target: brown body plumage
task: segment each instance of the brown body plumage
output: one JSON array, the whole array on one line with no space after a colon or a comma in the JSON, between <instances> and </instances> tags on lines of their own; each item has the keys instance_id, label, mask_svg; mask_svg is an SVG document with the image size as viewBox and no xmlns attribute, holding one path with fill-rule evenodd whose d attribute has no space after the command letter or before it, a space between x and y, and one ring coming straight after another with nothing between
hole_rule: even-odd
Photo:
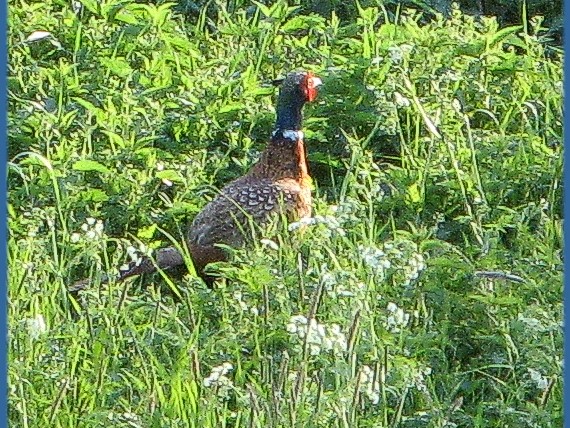
<instances>
[{"instance_id":1,"label":"brown body plumage","mask_svg":"<svg viewBox=\"0 0 570 428\"><path fill-rule=\"evenodd\" d=\"M206 279L210 279L203 274L205 266L209 263L226 259L224 251L216 245L222 244L234 247L241 247L254 235L256 228L265 226L274 214L284 214L290 221L311 215L311 198L310 179L306 166L303 141L299 140L294 146L289 143L282 144L274 142L266 149L259 162L245 175L225 186L219 195L202 210L195 219L188 234L188 244L195 268L199 275Z\"/></svg>"},{"instance_id":2,"label":"brown body plumage","mask_svg":"<svg viewBox=\"0 0 570 428\"><path fill-rule=\"evenodd\" d=\"M302 119L301 110L305 102L314 100L320 80L308 73L292 73L283 81L277 108L277 119L274 132L258 163L254 165L246 175L235 180L223 188L220 194L203 209L194 220L188 235L188 245L197 273L209 283L213 280L203 272L208 263L225 260L227 255L217 244L239 247L243 246L254 233L255 227L263 227L274 214L283 214L290 220L311 216L311 180L308 173L303 136L301 129Z\"/></svg>"},{"instance_id":3,"label":"brown body plumage","mask_svg":"<svg viewBox=\"0 0 570 428\"><path fill-rule=\"evenodd\" d=\"M241 247L255 236L255 229L265 226L274 215L284 215L291 220L311 216L311 180L308 173L302 129L302 105L315 99L321 80L310 73L299 72L291 73L282 81L277 106L277 117L274 130L266 148L261 155L260 159L247 174L231 182L222 189L219 195L206 205L193 221L186 238L191 257L198 275L203 278L208 285L212 285L214 278L206 274L205 269L209 263L227 260L227 254L220 244L236 248ZM126 271L121 272L120 280L136 275L155 271L157 266L162 269L168 269L185 264L182 256L173 246L156 251L155 263L145 257L139 264L131 264Z\"/></svg>"}]
</instances>

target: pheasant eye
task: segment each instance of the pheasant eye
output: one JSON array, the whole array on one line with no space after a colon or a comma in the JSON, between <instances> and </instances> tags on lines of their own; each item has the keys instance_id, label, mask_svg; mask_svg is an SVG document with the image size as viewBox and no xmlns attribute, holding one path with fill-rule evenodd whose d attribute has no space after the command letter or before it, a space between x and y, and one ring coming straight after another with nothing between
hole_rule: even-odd
<instances>
[{"instance_id":1,"label":"pheasant eye","mask_svg":"<svg viewBox=\"0 0 570 428\"><path fill-rule=\"evenodd\" d=\"M321 79L315 76L311 73L307 73L304 84L304 91L307 101L311 102L315 100L318 92L318 88L322 83Z\"/></svg>"}]
</instances>

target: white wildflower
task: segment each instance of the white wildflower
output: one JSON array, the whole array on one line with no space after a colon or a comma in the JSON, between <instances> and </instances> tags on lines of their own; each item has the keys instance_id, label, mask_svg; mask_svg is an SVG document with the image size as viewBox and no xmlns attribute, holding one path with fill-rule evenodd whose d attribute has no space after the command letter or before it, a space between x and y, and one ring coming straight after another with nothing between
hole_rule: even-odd
<instances>
[{"instance_id":1,"label":"white wildflower","mask_svg":"<svg viewBox=\"0 0 570 428\"><path fill-rule=\"evenodd\" d=\"M380 65L381 63L384 59L384 57L379 56L375 56L377 57L372 58L371 63L371 65L376 66Z\"/></svg>"},{"instance_id":2,"label":"white wildflower","mask_svg":"<svg viewBox=\"0 0 570 428\"><path fill-rule=\"evenodd\" d=\"M94 230L98 236L101 236L103 232L104 228L103 223L101 220L98 220L94 226Z\"/></svg>"},{"instance_id":3,"label":"white wildflower","mask_svg":"<svg viewBox=\"0 0 570 428\"><path fill-rule=\"evenodd\" d=\"M305 217L296 222L289 223L288 230L290 231L294 231L301 228L305 226L310 226L320 224L324 225L329 231L337 233L341 236L344 236L346 232L344 230L341 226L339 222L335 217L331 216L326 216L319 215L312 217Z\"/></svg>"},{"instance_id":4,"label":"white wildflower","mask_svg":"<svg viewBox=\"0 0 570 428\"><path fill-rule=\"evenodd\" d=\"M403 327L406 327L408 323L410 318L409 314L405 312L394 303L390 301L387 306L388 316L386 320L386 326L387 330L393 333L399 333Z\"/></svg>"},{"instance_id":5,"label":"white wildflower","mask_svg":"<svg viewBox=\"0 0 570 428\"><path fill-rule=\"evenodd\" d=\"M410 386L414 387L425 394L429 394L425 380L430 374L431 376L432 371L431 367L426 367L416 370L411 379Z\"/></svg>"},{"instance_id":6,"label":"white wildflower","mask_svg":"<svg viewBox=\"0 0 570 428\"><path fill-rule=\"evenodd\" d=\"M286 325L286 329L290 334L298 336L302 341L306 341L309 351L311 355L318 355L322 350L331 351L337 355L347 350L347 345L346 337L337 324L333 324L329 326L319 323L314 319L307 320L307 318L301 315L291 316L290 322Z\"/></svg>"},{"instance_id":7,"label":"white wildflower","mask_svg":"<svg viewBox=\"0 0 570 428\"><path fill-rule=\"evenodd\" d=\"M83 6L81 2L76 0L72 0L71 2L72 8L74 12L76 15L80 14L83 8Z\"/></svg>"},{"instance_id":8,"label":"white wildflower","mask_svg":"<svg viewBox=\"0 0 570 428\"><path fill-rule=\"evenodd\" d=\"M223 397L227 397L228 393L233 387L233 382L226 375L233 370L233 366L230 362L225 362L221 365L212 368L210 375L203 380L203 385L208 388L216 388L216 392L219 396Z\"/></svg>"},{"instance_id":9,"label":"white wildflower","mask_svg":"<svg viewBox=\"0 0 570 428\"><path fill-rule=\"evenodd\" d=\"M526 327L530 330L540 331L544 331L545 329L541 321L534 317L525 317L523 314L519 313L517 318L520 322L524 323Z\"/></svg>"},{"instance_id":10,"label":"white wildflower","mask_svg":"<svg viewBox=\"0 0 570 428\"><path fill-rule=\"evenodd\" d=\"M82 223L81 229L85 234L86 237L90 240L94 240L94 239L102 237L104 233L104 226L102 221L91 217L88 217L83 225ZM73 239L79 239L74 237Z\"/></svg>"},{"instance_id":11,"label":"white wildflower","mask_svg":"<svg viewBox=\"0 0 570 428\"><path fill-rule=\"evenodd\" d=\"M382 250L375 247L367 247L360 245L358 248L361 254L363 262L377 274L381 274L387 269L391 268L391 262L388 258L386 253Z\"/></svg>"},{"instance_id":12,"label":"white wildflower","mask_svg":"<svg viewBox=\"0 0 570 428\"><path fill-rule=\"evenodd\" d=\"M266 246L271 249L276 251L279 249L279 245L274 241L273 240L264 238L265 239L261 239L260 242L262 245Z\"/></svg>"},{"instance_id":13,"label":"white wildflower","mask_svg":"<svg viewBox=\"0 0 570 428\"><path fill-rule=\"evenodd\" d=\"M531 380L535 383L537 388L541 390L545 390L548 386L548 379L545 377L538 371L532 368L528 368L527 370L530 376Z\"/></svg>"},{"instance_id":14,"label":"white wildflower","mask_svg":"<svg viewBox=\"0 0 570 428\"><path fill-rule=\"evenodd\" d=\"M298 332L297 326L295 323L291 323L291 322L286 325L286 331L290 333L290 334L294 334Z\"/></svg>"},{"instance_id":15,"label":"white wildflower","mask_svg":"<svg viewBox=\"0 0 570 428\"><path fill-rule=\"evenodd\" d=\"M373 404L378 404L380 397L380 384L378 379L374 379L374 371L368 366L366 365L361 368L359 375L359 388L360 392L364 393Z\"/></svg>"},{"instance_id":16,"label":"white wildflower","mask_svg":"<svg viewBox=\"0 0 570 428\"><path fill-rule=\"evenodd\" d=\"M142 426L142 421L140 417L137 414L129 412L126 412L121 415L121 417L123 421L128 423L132 426L138 427Z\"/></svg>"},{"instance_id":17,"label":"white wildflower","mask_svg":"<svg viewBox=\"0 0 570 428\"><path fill-rule=\"evenodd\" d=\"M243 296L241 292L239 291L235 291L233 295L234 298L238 303L239 304L242 311L248 311L249 309L248 305L243 301Z\"/></svg>"},{"instance_id":18,"label":"white wildflower","mask_svg":"<svg viewBox=\"0 0 570 428\"><path fill-rule=\"evenodd\" d=\"M39 314L32 318L26 319L26 323L29 335L31 339L35 340L47 332L47 327L43 315Z\"/></svg>"}]
</instances>

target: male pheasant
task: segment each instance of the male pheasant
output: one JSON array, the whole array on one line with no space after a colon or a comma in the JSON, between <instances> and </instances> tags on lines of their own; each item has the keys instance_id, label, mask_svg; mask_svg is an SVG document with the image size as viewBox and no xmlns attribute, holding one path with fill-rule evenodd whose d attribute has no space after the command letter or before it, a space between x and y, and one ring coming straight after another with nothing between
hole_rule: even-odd
<instances>
[{"instance_id":1,"label":"male pheasant","mask_svg":"<svg viewBox=\"0 0 570 428\"><path fill-rule=\"evenodd\" d=\"M209 263L227 260L227 254L220 244L236 248L241 247L253 238L255 227L266 225L273 216L283 214L290 220L311 216L311 180L307 170L307 164L302 129L302 110L305 103L314 101L317 95L318 88L322 83L321 79L309 72L292 72L279 82L280 88L276 110L276 123L266 148L262 153L260 159L245 175L227 184L216 198L207 204L194 220L189 230L186 241L196 272L211 287L215 279L204 271ZM132 263L127 270L121 272L119 281L132 276L155 271L157 266L162 269L167 269L185 264L182 256L173 246L157 250L154 264L150 259L144 258L137 264Z\"/></svg>"}]
</instances>

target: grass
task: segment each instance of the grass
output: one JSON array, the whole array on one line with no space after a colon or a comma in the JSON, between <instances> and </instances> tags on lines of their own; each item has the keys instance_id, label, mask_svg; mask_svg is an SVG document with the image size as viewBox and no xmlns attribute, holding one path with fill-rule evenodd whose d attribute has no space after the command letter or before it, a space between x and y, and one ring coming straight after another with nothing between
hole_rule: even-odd
<instances>
[{"instance_id":1,"label":"grass","mask_svg":"<svg viewBox=\"0 0 570 428\"><path fill-rule=\"evenodd\" d=\"M458 12L419 26L420 13L407 10L391 18L380 8L359 8L357 20L343 23L335 16L300 15L282 2L227 14L221 6L216 17L202 13L195 22L186 21L167 4L156 6L129 1L82 1L81 11L56 0L37 4L16 0L11 5L9 99L9 215L10 425L17 427L323 426L398 427L561 427L562 301L561 225L562 173L562 53L539 43L540 19L531 19L526 27L499 28L494 19L475 20ZM318 104L306 108L305 131L315 189L315 219L304 233L274 228L253 249L235 251L233 262L216 267L228 280L213 292L191 274L180 280L159 275L122 284L99 284L102 271L115 273L133 248L151 250L182 238L185 226L223 184L247 171L262 149L272 127L275 90L267 82L293 69L311 69L325 81ZM67 285L85 276L93 277L93 286L76 300L67 294Z\"/></svg>"}]
</instances>

